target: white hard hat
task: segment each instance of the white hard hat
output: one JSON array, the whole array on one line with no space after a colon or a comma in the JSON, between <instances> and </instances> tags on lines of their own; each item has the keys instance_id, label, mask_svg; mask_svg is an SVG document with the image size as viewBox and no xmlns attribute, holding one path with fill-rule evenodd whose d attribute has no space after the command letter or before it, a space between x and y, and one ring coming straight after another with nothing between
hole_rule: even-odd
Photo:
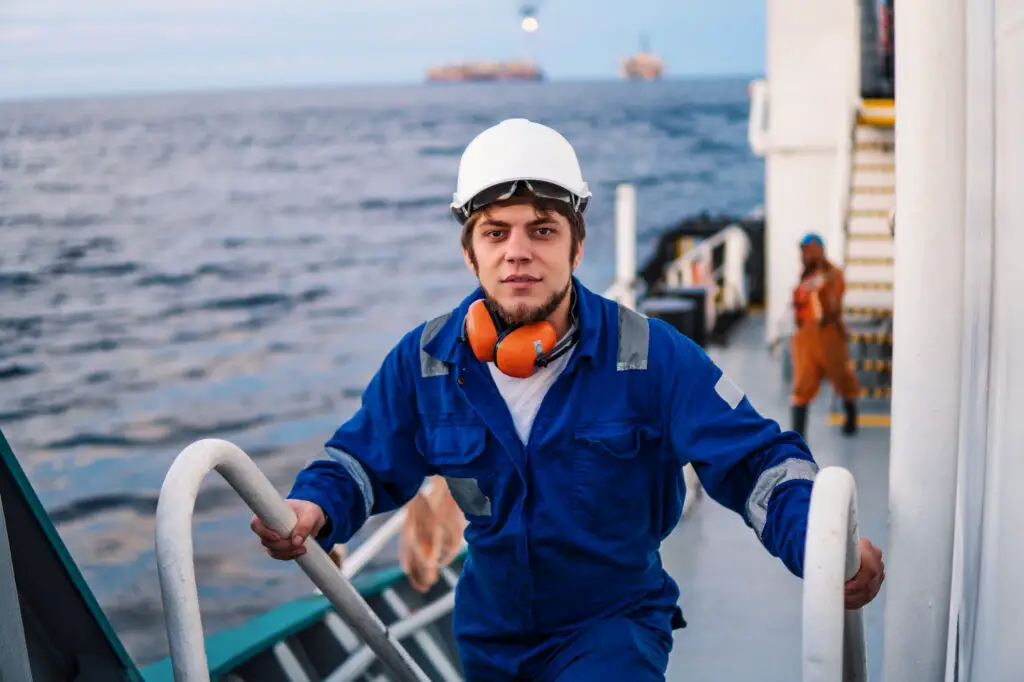
<instances>
[{"instance_id":1,"label":"white hard hat","mask_svg":"<svg viewBox=\"0 0 1024 682\"><path fill-rule=\"evenodd\" d=\"M461 157L456 188L451 206L453 213L462 222L475 210L484 205L509 198L522 180L534 194L540 197L568 201L580 214L584 211L591 195L582 173L575 151L566 138L550 127L521 118L505 120L483 131L470 142ZM493 190L484 196L477 197L486 190Z\"/></svg>"}]
</instances>

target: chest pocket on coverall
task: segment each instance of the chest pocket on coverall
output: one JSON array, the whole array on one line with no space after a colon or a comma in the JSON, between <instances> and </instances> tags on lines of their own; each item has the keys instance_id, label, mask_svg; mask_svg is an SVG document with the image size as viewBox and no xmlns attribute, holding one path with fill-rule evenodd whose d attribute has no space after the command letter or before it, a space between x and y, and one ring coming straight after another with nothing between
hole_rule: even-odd
<instances>
[{"instance_id":1,"label":"chest pocket on coverall","mask_svg":"<svg viewBox=\"0 0 1024 682\"><path fill-rule=\"evenodd\" d=\"M484 455L487 438L486 428L478 424L447 424L431 425L424 426L424 446L422 450L426 459L446 480L453 498L467 517L488 517L492 514L490 497L485 491L491 490L494 472L488 470Z\"/></svg>"},{"instance_id":2,"label":"chest pocket on coverall","mask_svg":"<svg viewBox=\"0 0 1024 682\"><path fill-rule=\"evenodd\" d=\"M655 437L656 430L637 421L618 421L579 426L574 431L569 453L573 463L573 483L570 493L570 507L584 525L592 530L617 536L636 534L650 519L651 496L657 469L656 462L650 460L645 444Z\"/></svg>"}]
</instances>

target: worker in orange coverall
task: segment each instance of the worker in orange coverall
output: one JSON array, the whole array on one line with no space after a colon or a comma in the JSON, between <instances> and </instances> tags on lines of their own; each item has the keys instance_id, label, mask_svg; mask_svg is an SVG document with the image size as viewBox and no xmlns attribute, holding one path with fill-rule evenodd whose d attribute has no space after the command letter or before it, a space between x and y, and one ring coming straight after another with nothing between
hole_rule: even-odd
<instances>
[{"instance_id":1,"label":"worker in orange coverall","mask_svg":"<svg viewBox=\"0 0 1024 682\"><path fill-rule=\"evenodd\" d=\"M818 393L822 379L827 377L836 392L844 401L845 417L843 433L849 435L857 431L857 409L856 400L861 391L857 375L850 369L846 330L842 320L842 300L845 289L845 281L841 270L826 259L822 237L816 234L808 234L800 242L803 270L799 286L792 292L796 329L792 339L792 353L794 372L792 399L793 430L805 436L808 406Z\"/></svg>"}]
</instances>

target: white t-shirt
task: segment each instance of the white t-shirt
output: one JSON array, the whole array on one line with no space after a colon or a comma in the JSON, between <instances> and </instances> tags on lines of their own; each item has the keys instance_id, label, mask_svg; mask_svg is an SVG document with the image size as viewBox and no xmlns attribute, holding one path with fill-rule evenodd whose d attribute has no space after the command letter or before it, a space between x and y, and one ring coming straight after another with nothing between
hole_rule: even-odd
<instances>
[{"instance_id":1,"label":"white t-shirt","mask_svg":"<svg viewBox=\"0 0 1024 682\"><path fill-rule=\"evenodd\" d=\"M567 365L575 349L575 344L569 350L545 367L537 369L529 378L517 378L503 374L494 363L488 363L488 367L498 389L505 401L512 416L518 434L524 445L527 443L534 419L545 396ZM574 326L568 330L566 337L574 332Z\"/></svg>"}]
</instances>

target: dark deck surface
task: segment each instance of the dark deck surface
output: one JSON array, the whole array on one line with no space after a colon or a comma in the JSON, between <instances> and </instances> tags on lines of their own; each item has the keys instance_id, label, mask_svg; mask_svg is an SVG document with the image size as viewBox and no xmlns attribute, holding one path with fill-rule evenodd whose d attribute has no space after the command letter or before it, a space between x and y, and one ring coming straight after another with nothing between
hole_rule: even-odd
<instances>
[{"instance_id":1,"label":"dark deck surface","mask_svg":"<svg viewBox=\"0 0 1024 682\"><path fill-rule=\"evenodd\" d=\"M754 680L761 682L797 682L801 678L802 582L766 551L740 517L704 496L662 546L664 563L682 590L680 602L690 627L677 631L667 679L673 682L724 682ZM843 437L838 428L827 425L829 392L823 390L810 411L808 441L820 466L838 465L849 469L857 481L860 533L885 551L887 524L889 429L864 427L854 438ZM770 357L764 343L763 317L750 317L733 332L728 348L713 348L708 352L765 416L779 420L784 429L789 427L788 393L778 361ZM881 668L883 589L879 597L865 608L870 679L878 680Z\"/></svg>"}]
</instances>

